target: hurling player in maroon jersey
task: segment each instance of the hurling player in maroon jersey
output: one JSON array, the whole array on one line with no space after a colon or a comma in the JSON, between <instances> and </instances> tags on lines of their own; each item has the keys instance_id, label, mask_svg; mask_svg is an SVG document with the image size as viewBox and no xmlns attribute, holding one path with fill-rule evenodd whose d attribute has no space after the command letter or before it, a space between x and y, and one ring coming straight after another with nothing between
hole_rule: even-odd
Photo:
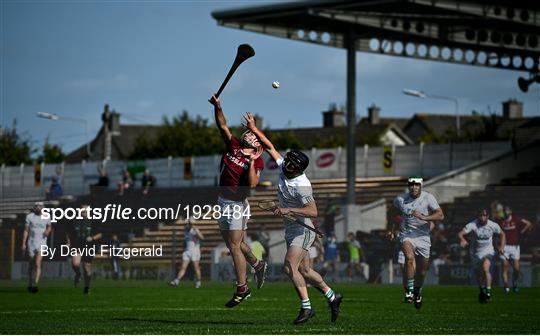
<instances>
[{"instance_id":1,"label":"hurling player in maroon jersey","mask_svg":"<svg viewBox=\"0 0 540 336\"><path fill-rule=\"evenodd\" d=\"M501 222L501 227L506 236L506 246L504 250L504 254L500 256L502 263L502 276L505 294L510 293L509 282L509 267L511 264L513 269L512 276L513 290L516 294L519 290L518 286L520 271L520 248L519 244L521 235L527 232L532 226L531 222L516 215L512 211L511 207L505 206L504 210L505 214L505 218Z\"/></svg>"},{"instance_id":2,"label":"hurling player in maroon jersey","mask_svg":"<svg viewBox=\"0 0 540 336\"><path fill-rule=\"evenodd\" d=\"M255 276L258 290L263 285L267 266L266 262L257 260L250 248L245 242L245 232L249 215L249 205L246 199L250 189L258 186L260 173L264 167L264 162L261 156L263 149L253 133L246 131L239 140L232 134L227 125L221 106L219 98L212 96L209 101L214 107L215 121L226 146L226 150L221 159L220 168L220 195L218 199L218 203L221 209L221 215L218 221L222 236L232 256L236 274L237 288L231 299L224 306L232 308L250 296L251 292L247 285L246 272L246 260L255 270Z\"/></svg>"}]
</instances>

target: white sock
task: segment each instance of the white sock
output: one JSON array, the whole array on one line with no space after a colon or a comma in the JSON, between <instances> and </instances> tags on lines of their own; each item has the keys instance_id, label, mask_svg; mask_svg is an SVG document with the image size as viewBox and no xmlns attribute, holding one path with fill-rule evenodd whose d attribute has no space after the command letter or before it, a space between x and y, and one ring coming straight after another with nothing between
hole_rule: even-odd
<instances>
[{"instance_id":1,"label":"white sock","mask_svg":"<svg viewBox=\"0 0 540 336\"><path fill-rule=\"evenodd\" d=\"M335 294L333 290L330 287L324 294L327 299L329 302L333 302L335 298Z\"/></svg>"}]
</instances>

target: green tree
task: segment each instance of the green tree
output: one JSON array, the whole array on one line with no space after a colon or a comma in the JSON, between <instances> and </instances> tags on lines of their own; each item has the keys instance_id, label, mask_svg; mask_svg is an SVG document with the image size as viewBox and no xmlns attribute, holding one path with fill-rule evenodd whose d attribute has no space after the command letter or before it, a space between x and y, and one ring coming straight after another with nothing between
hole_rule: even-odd
<instances>
[{"instance_id":1,"label":"green tree","mask_svg":"<svg viewBox=\"0 0 540 336\"><path fill-rule=\"evenodd\" d=\"M29 164L32 162L31 156L34 151L30 143L30 138L24 138L16 131L16 120L14 120L12 128L3 128L0 124L0 164L11 165L18 165L22 163Z\"/></svg>"},{"instance_id":2,"label":"green tree","mask_svg":"<svg viewBox=\"0 0 540 336\"><path fill-rule=\"evenodd\" d=\"M278 132L273 132L267 128L264 132L267 137L274 145L277 150L287 150L285 149L298 150L306 148L303 143L299 139L292 131Z\"/></svg>"},{"instance_id":3,"label":"green tree","mask_svg":"<svg viewBox=\"0 0 540 336\"><path fill-rule=\"evenodd\" d=\"M343 134L337 134L327 138L322 138L317 136L313 141L312 146L316 148L328 148L345 147L346 145L346 140Z\"/></svg>"},{"instance_id":4,"label":"green tree","mask_svg":"<svg viewBox=\"0 0 540 336\"><path fill-rule=\"evenodd\" d=\"M191 118L186 110L171 119L164 117L163 124L158 131L155 139L149 139L145 136L139 137L136 141L135 148L131 154L129 159L138 159L157 158L171 156L176 157L209 155L219 153L223 151L224 145L218 130L215 125L210 124L208 120L200 117Z\"/></svg>"},{"instance_id":5,"label":"green tree","mask_svg":"<svg viewBox=\"0 0 540 336\"><path fill-rule=\"evenodd\" d=\"M43 149L42 153L37 159L38 162L51 163L60 163L64 161L65 155L61 148L58 145L50 144L47 138L43 147Z\"/></svg>"}]
</instances>

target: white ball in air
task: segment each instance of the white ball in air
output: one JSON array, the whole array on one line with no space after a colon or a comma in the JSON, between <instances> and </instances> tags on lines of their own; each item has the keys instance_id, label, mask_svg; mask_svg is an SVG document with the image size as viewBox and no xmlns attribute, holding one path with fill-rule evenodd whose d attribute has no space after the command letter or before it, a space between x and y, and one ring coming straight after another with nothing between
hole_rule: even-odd
<instances>
[{"instance_id":1,"label":"white ball in air","mask_svg":"<svg viewBox=\"0 0 540 336\"><path fill-rule=\"evenodd\" d=\"M280 84L278 81L274 81L273 83L272 81L272 87L275 89L279 88Z\"/></svg>"}]
</instances>

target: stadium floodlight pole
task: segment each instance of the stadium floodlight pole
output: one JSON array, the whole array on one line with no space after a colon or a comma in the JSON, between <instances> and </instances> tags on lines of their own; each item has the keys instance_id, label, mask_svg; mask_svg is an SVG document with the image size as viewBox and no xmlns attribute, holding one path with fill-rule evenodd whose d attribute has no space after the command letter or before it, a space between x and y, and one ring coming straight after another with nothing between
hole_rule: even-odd
<instances>
[{"instance_id":1,"label":"stadium floodlight pole","mask_svg":"<svg viewBox=\"0 0 540 336\"><path fill-rule=\"evenodd\" d=\"M404 88L402 91L405 95L407 95L420 98L430 98L450 101L454 102L455 106L456 122L456 127L457 135L459 138L460 134L460 125L459 106L459 102L458 98L454 97L444 96L438 95L428 94L422 91L409 89Z\"/></svg>"},{"instance_id":2,"label":"stadium floodlight pole","mask_svg":"<svg viewBox=\"0 0 540 336\"><path fill-rule=\"evenodd\" d=\"M87 120L79 118L67 117L63 116L59 116L55 114L46 112L37 112L37 117L56 121L59 120L63 120L72 122L81 123L84 125L86 144L86 151L89 158L91 154L89 139L88 136L88 124Z\"/></svg>"}]
</instances>

